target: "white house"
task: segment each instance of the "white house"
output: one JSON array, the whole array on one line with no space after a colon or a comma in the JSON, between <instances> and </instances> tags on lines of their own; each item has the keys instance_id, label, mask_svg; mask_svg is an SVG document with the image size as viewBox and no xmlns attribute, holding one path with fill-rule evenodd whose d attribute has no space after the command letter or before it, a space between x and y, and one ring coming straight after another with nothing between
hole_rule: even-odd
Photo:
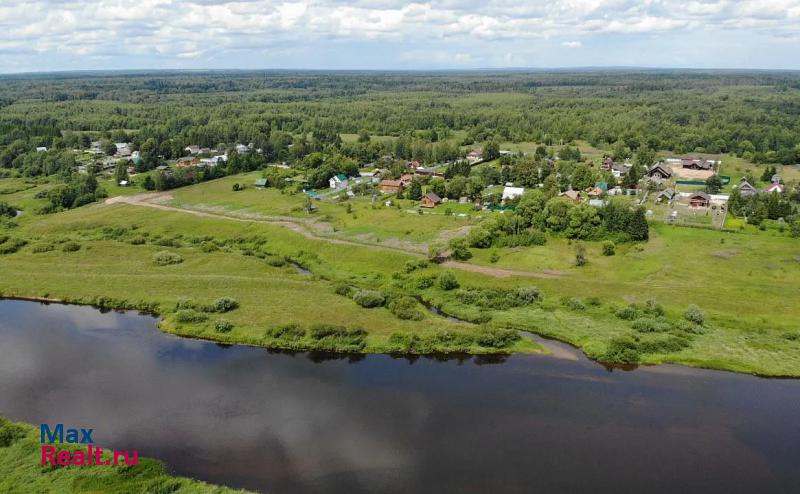
<instances>
[{"instance_id":1,"label":"white house","mask_svg":"<svg viewBox=\"0 0 800 494\"><path fill-rule=\"evenodd\" d=\"M525 190L523 187L515 187L506 185L503 190L502 195L502 201L510 200L520 196L524 194Z\"/></svg>"},{"instance_id":2,"label":"white house","mask_svg":"<svg viewBox=\"0 0 800 494\"><path fill-rule=\"evenodd\" d=\"M47 152L47 147L37 147L36 150L36 152Z\"/></svg>"},{"instance_id":3,"label":"white house","mask_svg":"<svg viewBox=\"0 0 800 494\"><path fill-rule=\"evenodd\" d=\"M128 143L115 143L116 149L117 147L116 155L123 157L129 156L131 155L131 151Z\"/></svg>"},{"instance_id":4,"label":"white house","mask_svg":"<svg viewBox=\"0 0 800 494\"><path fill-rule=\"evenodd\" d=\"M347 177L342 174L337 174L329 179L329 187L332 189L336 189L348 186L347 185Z\"/></svg>"}]
</instances>

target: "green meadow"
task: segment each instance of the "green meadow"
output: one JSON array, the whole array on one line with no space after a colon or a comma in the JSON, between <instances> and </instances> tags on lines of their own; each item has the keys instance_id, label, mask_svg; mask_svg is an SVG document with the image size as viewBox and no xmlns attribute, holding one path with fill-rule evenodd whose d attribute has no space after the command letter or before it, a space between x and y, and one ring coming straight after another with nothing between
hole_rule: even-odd
<instances>
[{"instance_id":1,"label":"green meadow","mask_svg":"<svg viewBox=\"0 0 800 494\"><path fill-rule=\"evenodd\" d=\"M550 238L544 247L473 249L470 261L443 266L424 263L423 245L443 236L460 234L479 217L407 214L404 208L376 206L367 198L350 199L350 214L346 205L323 202L312 216L302 211L303 196L280 193L273 189L231 192L232 182L251 184L257 174L230 177L173 191L169 211L135 204L97 204L52 215L24 215L3 234L27 241L18 251L0 256L0 292L3 296L44 298L111 307L150 310L162 315L161 329L172 333L224 342L283 348L375 352L464 351L486 353L543 350L528 339L496 341L503 331L527 330L572 343L594 358L606 360L621 338L633 338L642 349L636 360L643 363L675 363L775 376L800 376L800 315L795 306L800 297L800 250L795 239L766 232L723 232L653 223L648 243L618 245L614 256L603 256L600 243L586 242L588 264L574 266L575 245L567 239ZM365 308L354 299L357 292L377 292L386 298L382 307ZM684 327L684 312L693 303L705 313L702 325ZM328 226L311 228L312 236L286 227L285 218ZM234 298L239 307L225 313L207 309L222 297ZM542 293L534 302L509 302L517 293L535 288ZM419 301L425 301L467 322L457 322L429 312ZM460 287L446 290L439 281L445 272L453 273ZM180 262L162 265L155 260L163 251L179 256ZM405 317L391 303L403 299ZM623 318L627 309L637 320ZM658 307L658 314L648 312L648 306Z\"/></svg>"}]
</instances>

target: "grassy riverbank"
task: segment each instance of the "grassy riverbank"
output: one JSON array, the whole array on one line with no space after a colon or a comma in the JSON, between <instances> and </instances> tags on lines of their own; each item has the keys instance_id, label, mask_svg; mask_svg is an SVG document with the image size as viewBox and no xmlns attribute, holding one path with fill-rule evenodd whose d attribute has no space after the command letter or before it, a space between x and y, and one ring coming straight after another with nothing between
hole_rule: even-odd
<instances>
[{"instance_id":1,"label":"grassy riverbank","mask_svg":"<svg viewBox=\"0 0 800 494\"><path fill-rule=\"evenodd\" d=\"M190 479L170 476L161 462L147 458L139 458L139 465L54 467L41 465L41 445L38 429L32 425L12 422L0 417L0 492L12 494L43 493L131 493L135 492L166 493L200 493L217 494L246 492L212 485ZM77 447L59 446L57 451L82 449Z\"/></svg>"},{"instance_id":2,"label":"grassy riverbank","mask_svg":"<svg viewBox=\"0 0 800 494\"><path fill-rule=\"evenodd\" d=\"M377 352L467 351L474 353L540 351L532 341L507 339L509 330L525 329L577 345L593 358L657 363L670 362L772 376L800 376L800 317L794 301L800 299L800 253L796 239L745 233L738 234L654 225L647 244L618 246L616 256L602 256L600 244L587 243L589 263L580 269L574 266L574 246L564 239L550 239L545 247L474 250L473 260L446 267L425 263L419 248L403 250L402 245L447 234L462 227L458 219L441 217L434 228L421 222L423 230L394 239L358 238L334 213L343 206L329 205L330 219L314 218L331 230L286 223L285 217L305 217L279 201L272 211L269 200L256 207L214 203L214 182L188 188L177 193L171 210L125 204L95 205L53 215L23 217L3 234L28 242L16 251L0 256L0 293L5 296L35 296L103 306L149 310L163 314L162 329L180 335L279 348ZM409 215L397 210L373 211L372 206L354 200L349 218L356 216L363 228L390 220L381 215ZM428 312L418 298L474 324L457 322ZM224 313L210 309L216 299L234 298L239 307ZM703 324L688 323L683 314L691 303L703 311ZM358 292L379 292L383 302L371 309ZM444 273L452 273L459 287L442 285ZM179 257L160 265L156 260L164 251ZM280 215L279 224L258 215L245 218L244 214ZM210 191L203 204L191 202L204 195L194 190ZM240 196L237 201L251 203L257 199ZM203 205L207 214L196 214Z\"/></svg>"}]
</instances>

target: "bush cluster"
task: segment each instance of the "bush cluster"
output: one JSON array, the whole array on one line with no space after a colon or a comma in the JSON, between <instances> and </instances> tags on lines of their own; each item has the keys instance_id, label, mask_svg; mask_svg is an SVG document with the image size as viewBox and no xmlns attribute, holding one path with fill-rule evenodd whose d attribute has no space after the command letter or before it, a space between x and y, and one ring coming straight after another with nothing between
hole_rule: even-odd
<instances>
[{"instance_id":1,"label":"bush cluster","mask_svg":"<svg viewBox=\"0 0 800 494\"><path fill-rule=\"evenodd\" d=\"M168 251L161 251L154 254L153 259L154 263L160 266L165 266L179 264L183 262L183 258L179 254Z\"/></svg>"},{"instance_id":2,"label":"bush cluster","mask_svg":"<svg viewBox=\"0 0 800 494\"><path fill-rule=\"evenodd\" d=\"M192 309L182 309L175 312L175 320L180 323L197 323L204 322L208 320L208 315L202 312L197 311Z\"/></svg>"},{"instance_id":3,"label":"bush cluster","mask_svg":"<svg viewBox=\"0 0 800 494\"><path fill-rule=\"evenodd\" d=\"M541 301L543 297L540 291L536 288L532 287L513 289L491 288L478 288L474 287L459 290L456 294L456 298L463 304L492 309L501 310L517 307L527 306Z\"/></svg>"},{"instance_id":4,"label":"bush cluster","mask_svg":"<svg viewBox=\"0 0 800 494\"><path fill-rule=\"evenodd\" d=\"M366 290L360 290L353 295L353 300L362 307L367 308L374 308L383 306L386 300L384 295L380 291Z\"/></svg>"},{"instance_id":5,"label":"bush cluster","mask_svg":"<svg viewBox=\"0 0 800 494\"><path fill-rule=\"evenodd\" d=\"M520 339L519 332L510 329L482 328L478 332L464 333L447 330L437 330L431 333L423 335L401 332L395 332L390 335L389 341L390 351L394 353L427 354L438 353L465 353L471 351L476 345L485 349L500 350L507 349Z\"/></svg>"},{"instance_id":6,"label":"bush cluster","mask_svg":"<svg viewBox=\"0 0 800 494\"><path fill-rule=\"evenodd\" d=\"M27 241L23 239L0 235L0 255L16 253L18 251L27 244Z\"/></svg>"},{"instance_id":7,"label":"bush cluster","mask_svg":"<svg viewBox=\"0 0 800 494\"><path fill-rule=\"evenodd\" d=\"M407 296L401 296L392 299L388 305L389 310L397 317L404 320L411 320L418 321L424 319L424 314L418 308L418 303L414 298Z\"/></svg>"},{"instance_id":8,"label":"bush cluster","mask_svg":"<svg viewBox=\"0 0 800 494\"><path fill-rule=\"evenodd\" d=\"M361 351L365 348L366 344L367 331L362 328L349 328L341 326L326 324L318 324L312 326L309 332L311 339L315 341L314 347L317 349L333 351L347 351L356 352Z\"/></svg>"},{"instance_id":9,"label":"bush cluster","mask_svg":"<svg viewBox=\"0 0 800 494\"><path fill-rule=\"evenodd\" d=\"M62 244L61 250L64 252L75 252L81 249L81 244L71 241L69 241Z\"/></svg>"},{"instance_id":10,"label":"bush cluster","mask_svg":"<svg viewBox=\"0 0 800 494\"><path fill-rule=\"evenodd\" d=\"M219 319L214 322L215 331L219 333L227 333L231 331L234 327L232 323L227 320L223 319Z\"/></svg>"}]
</instances>

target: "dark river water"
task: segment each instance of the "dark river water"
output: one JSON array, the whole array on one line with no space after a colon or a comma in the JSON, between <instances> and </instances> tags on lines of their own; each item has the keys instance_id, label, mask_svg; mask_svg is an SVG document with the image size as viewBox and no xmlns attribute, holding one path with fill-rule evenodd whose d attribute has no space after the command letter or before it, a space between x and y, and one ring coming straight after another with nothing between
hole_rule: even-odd
<instances>
[{"instance_id":1,"label":"dark river water","mask_svg":"<svg viewBox=\"0 0 800 494\"><path fill-rule=\"evenodd\" d=\"M132 450L163 460L173 472L216 483L271 493L320 492L349 493L361 492L590 493L646 492L761 493L800 492L800 381L762 379L741 375L668 366L611 371L560 346L555 356L513 356L501 363L470 360L401 359L378 355L357 359L331 359L305 354L285 355L254 348L223 346L160 334L153 318L132 313L103 313L91 308L0 300L0 414L21 421L93 428L95 444L120 450Z\"/></svg>"}]
</instances>

